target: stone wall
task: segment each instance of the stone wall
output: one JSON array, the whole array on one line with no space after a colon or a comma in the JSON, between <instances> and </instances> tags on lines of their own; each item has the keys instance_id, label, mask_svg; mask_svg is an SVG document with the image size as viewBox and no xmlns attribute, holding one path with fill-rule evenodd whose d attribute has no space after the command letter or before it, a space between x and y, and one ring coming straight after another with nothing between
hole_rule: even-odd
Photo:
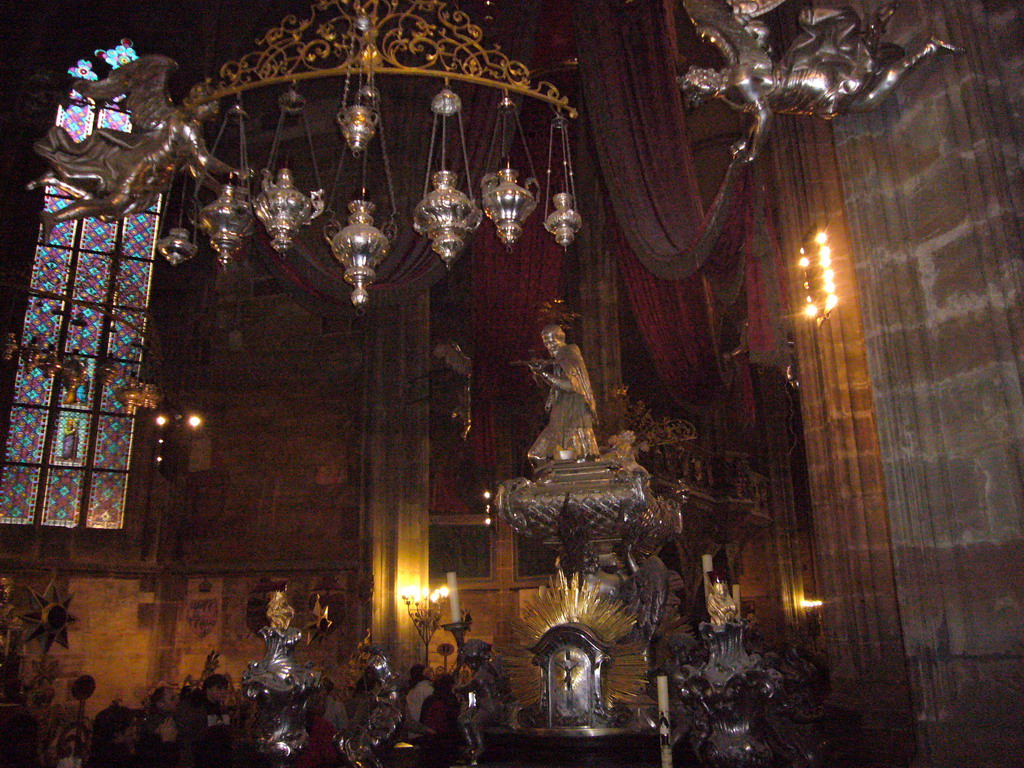
<instances>
[{"instance_id":1,"label":"stone wall","mask_svg":"<svg viewBox=\"0 0 1024 768\"><path fill-rule=\"evenodd\" d=\"M889 26L895 39L909 45L937 35L964 47L965 53L927 64L874 113L835 120L836 146L861 308L884 476L901 627L917 727L917 766L1004 766L1019 763L1024 736L1024 589L1018 574L1024 535L1024 395L1022 391L1022 254L1024 250L1021 109L1024 11L1018 2L938 1L903 3ZM872 11L874 3L857 2L859 9Z\"/></svg>"}]
</instances>

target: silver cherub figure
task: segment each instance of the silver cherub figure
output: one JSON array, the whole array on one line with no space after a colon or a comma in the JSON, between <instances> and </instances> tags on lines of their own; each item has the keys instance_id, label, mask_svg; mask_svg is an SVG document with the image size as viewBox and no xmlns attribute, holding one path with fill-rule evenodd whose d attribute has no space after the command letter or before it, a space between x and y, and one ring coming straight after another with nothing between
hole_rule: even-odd
<instances>
[{"instance_id":1,"label":"silver cherub figure","mask_svg":"<svg viewBox=\"0 0 1024 768\"><path fill-rule=\"evenodd\" d=\"M820 6L804 8L799 15L800 32L783 56L773 57L768 41L768 28L755 19L780 4L779 0L714 0L682 0L700 35L720 50L728 65L720 70L692 66L677 80L690 105L696 105L708 98L719 98L736 109L755 117L747 136L733 145L733 157L739 162L751 162L756 158L768 137L774 113L812 115L827 119L847 113L866 112L876 108L916 65L934 56L961 50L934 37L910 51L881 39L899 0L885 2L866 26L853 8Z\"/></svg>"},{"instance_id":2,"label":"silver cherub figure","mask_svg":"<svg viewBox=\"0 0 1024 768\"><path fill-rule=\"evenodd\" d=\"M201 123L218 113L216 101L190 107L173 105L168 94L167 81L178 65L172 59L159 55L147 55L118 68L102 81L77 80L73 87L83 97L96 100L112 99L125 94L124 105L131 114L132 133L99 127L81 142L76 142L64 128L55 126L35 144L35 151L50 163L51 170L28 185L29 190L52 185L76 199L61 210L43 213L44 232L48 233L56 223L90 217L111 221L148 209L170 186L176 171L186 168L196 177L206 180L208 174L225 175L235 170L209 154L202 135Z\"/></svg>"}]
</instances>

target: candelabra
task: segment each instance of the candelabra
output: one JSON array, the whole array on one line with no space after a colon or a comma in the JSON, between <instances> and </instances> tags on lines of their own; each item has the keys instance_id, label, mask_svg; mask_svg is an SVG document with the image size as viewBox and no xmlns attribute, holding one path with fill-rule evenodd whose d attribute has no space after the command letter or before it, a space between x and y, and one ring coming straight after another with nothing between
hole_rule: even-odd
<instances>
[{"instance_id":1,"label":"candelabra","mask_svg":"<svg viewBox=\"0 0 1024 768\"><path fill-rule=\"evenodd\" d=\"M439 627L445 601L447 601L449 592L447 587L442 587L429 593L426 589L406 588L400 595L406 606L411 620L424 644L424 663L429 665L429 643Z\"/></svg>"}]
</instances>

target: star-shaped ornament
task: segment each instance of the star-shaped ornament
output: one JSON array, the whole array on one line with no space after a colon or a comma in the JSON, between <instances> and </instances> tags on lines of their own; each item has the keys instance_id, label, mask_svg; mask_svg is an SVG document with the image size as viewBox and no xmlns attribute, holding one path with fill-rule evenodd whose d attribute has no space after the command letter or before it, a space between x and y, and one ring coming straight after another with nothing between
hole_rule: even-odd
<instances>
[{"instance_id":1,"label":"star-shaped ornament","mask_svg":"<svg viewBox=\"0 0 1024 768\"><path fill-rule=\"evenodd\" d=\"M311 622L305 626L305 636L308 645L315 641L321 641L328 635L333 622L328 617L330 605L324 606L321 602L320 596L318 593L314 606L311 608L312 616Z\"/></svg>"},{"instance_id":2,"label":"star-shaped ornament","mask_svg":"<svg viewBox=\"0 0 1024 768\"><path fill-rule=\"evenodd\" d=\"M70 614L69 607L73 595L63 596L53 580L41 595L29 587L33 610L21 617L26 623L27 636L26 641L41 639L44 655L48 653L53 643L56 642L68 649L68 625L76 621L76 617Z\"/></svg>"}]
</instances>

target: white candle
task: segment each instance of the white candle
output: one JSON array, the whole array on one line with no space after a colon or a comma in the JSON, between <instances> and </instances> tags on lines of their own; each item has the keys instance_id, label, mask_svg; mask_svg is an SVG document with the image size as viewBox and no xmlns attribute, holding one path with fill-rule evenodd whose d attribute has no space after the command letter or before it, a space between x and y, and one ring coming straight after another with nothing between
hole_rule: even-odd
<instances>
[{"instance_id":1,"label":"white candle","mask_svg":"<svg viewBox=\"0 0 1024 768\"><path fill-rule=\"evenodd\" d=\"M732 596L733 600L736 606L739 611L740 606L741 592L739 583L734 583L732 586Z\"/></svg>"},{"instance_id":2,"label":"white candle","mask_svg":"<svg viewBox=\"0 0 1024 768\"><path fill-rule=\"evenodd\" d=\"M662 768L672 768L671 730L670 725L669 706L668 677L660 674L657 678L657 691L659 715L658 719L659 727L659 740Z\"/></svg>"},{"instance_id":3,"label":"white candle","mask_svg":"<svg viewBox=\"0 0 1024 768\"><path fill-rule=\"evenodd\" d=\"M447 572L447 582L449 593L449 597L451 613L451 621L453 624L462 620L460 603L458 589L457 576L456 572Z\"/></svg>"},{"instance_id":4,"label":"white candle","mask_svg":"<svg viewBox=\"0 0 1024 768\"><path fill-rule=\"evenodd\" d=\"M713 569L713 554L703 554L702 557L702 566L704 574L710 573Z\"/></svg>"}]
</instances>

